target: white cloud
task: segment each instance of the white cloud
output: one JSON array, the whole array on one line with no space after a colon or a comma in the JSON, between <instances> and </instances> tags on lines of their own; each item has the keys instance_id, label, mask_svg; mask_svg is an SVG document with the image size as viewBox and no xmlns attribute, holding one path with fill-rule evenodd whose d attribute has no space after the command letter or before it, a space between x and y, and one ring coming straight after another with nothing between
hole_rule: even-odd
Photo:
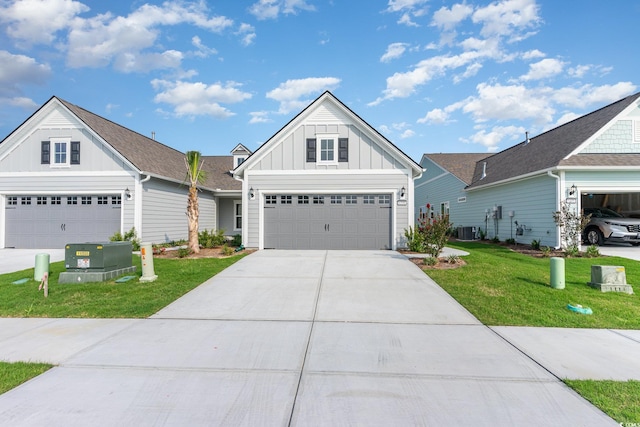
<instances>
[{"instance_id":1,"label":"white cloud","mask_svg":"<svg viewBox=\"0 0 640 427\"><path fill-rule=\"evenodd\" d=\"M29 98L25 97L21 97L14 97L8 98L0 97L0 106L7 106L17 108L21 108L25 109L30 110L36 109L39 105Z\"/></svg>"},{"instance_id":2,"label":"white cloud","mask_svg":"<svg viewBox=\"0 0 640 427\"><path fill-rule=\"evenodd\" d=\"M265 111L258 111L256 112L250 112L251 118L249 122L250 124L263 123L268 123L273 121L269 118L269 112Z\"/></svg>"},{"instance_id":3,"label":"white cloud","mask_svg":"<svg viewBox=\"0 0 640 427\"><path fill-rule=\"evenodd\" d=\"M12 95L12 96L21 94L20 86L27 84L43 84L51 76L51 69L49 65L39 63L33 58L23 55L16 55L4 50L0 50L0 95L5 96Z\"/></svg>"},{"instance_id":4,"label":"white cloud","mask_svg":"<svg viewBox=\"0 0 640 427\"><path fill-rule=\"evenodd\" d=\"M408 45L407 43L401 43L392 43L388 46L386 51L379 60L382 62L390 62L391 60L396 59L402 56L406 50Z\"/></svg>"},{"instance_id":5,"label":"white cloud","mask_svg":"<svg viewBox=\"0 0 640 427\"><path fill-rule=\"evenodd\" d=\"M519 78L524 81L539 80L561 74L566 63L556 59L546 58L538 62L529 65L529 72Z\"/></svg>"},{"instance_id":6,"label":"white cloud","mask_svg":"<svg viewBox=\"0 0 640 427\"><path fill-rule=\"evenodd\" d=\"M9 3L6 7L0 7L0 22L7 23L7 34L11 37L29 45L42 43L49 44L55 41L57 32L67 28L77 15L89 11L89 7L77 1L69 0L18 0Z\"/></svg>"},{"instance_id":7,"label":"white cloud","mask_svg":"<svg viewBox=\"0 0 640 427\"><path fill-rule=\"evenodd\" d=\"M461 74L456 75L453 77L453 81L456 85L462 81L474 76L479 72L482 67L482 63L477 62L468 66L465 71Z\"/></svg>"},{"instance_id":8,"label":"white cloud","mask_svg":"<svg viewBox=\"0 0 640 427\"><path fill-rule=\"evenodd\" d=\"M396 23L415 27L420 26L412 20L412 17L421 17L426 13L426 9L423 5L429 0L389 0L387 9L384 11L392 13L401 13L401 16Z\"/></svg>"},{"instance_id":9,"label":"white cloud","mask_svg":"<svg viewBox=\"0 0 640 427\"><path fill-rule=\"evenodd\" d=\"M480 33L483 37L508 36L517 40L521 40L533 34L530 29L535 28L540 24L541 20L538 14L538 6L535 0L504 0L491 3L485 7L479 8L473 13L472 18L473 22L482 25Z\"/></svg>"},{"instance_id":10,"label":"white cloud","mask_svg":"<svg viewBox=\"0 0 640 427\"><path fill-rule=\"evenodd\" d=\"M449 10L444 6L434 13L431 25L439 28L445 31L450 31L454 29L456 25L470 16L473 12L473 8L465 4L455 4Z\"/></svg>"},{"instance_id":11,"label":"white cloud","mask_svg":"<svg viewBox=\"0 0 640 427\"><path fill-rule=\"evenodd\" d=\"M244 46L248 46L254 43L256 37L255 28L251 25L243 22L238 30L235 34L240 36L241 42Z\"/></svg>"},{"instance_id":12,"label":"white cloud","mask_svg":"<svg viewBox=\"0 0 640 427\"><path fill-rule=\"evenodd\" d=\"M546 55L544 53L537 49L533 49L522 54L522 59L527 60L531 59L544 58Z\"/></svg>"},{"instance_id":13,"label":"white cloud","mask_svg":"<svg viewBox=\"0 0 640 427\"><path fill-rule=\"evenodd\" d=\"M552 95L552 100L560 105L573 108L585 109L595 105L601 105L610 103L625 97L635 92L638 86L630 82L621 82L611 85L595 86L588 84L578 87L566 87L554 91Z\"/></svg>"},{"instance_id":14,"label":"white cloud","mask_svg":"<svg viewBox=\"0 0 640 427\"><path fill-rule=\"evenodd\" d=\"M279 113L285 114L293 110L298 110L304 108L311 100L300 98L313 94L318 94L326 90L334 90L339 84L341 80L334 77L312 77L302 79L288 80L266 94L266 97L280 102Z\"/></svg>"},{"instance_id":15,"label":"white cloud","mask_svg":"<svg viewBox=\"0 0 640 427\"><path fill-rule=\"evenodd\" d=\"M471 136L470 142L482 145L486 147L488 152L496 152L504 139L516 139L521 135L523 138L526 130L522 127L514 126L495 126L489 131L482 129Z\"/></svg>"},{"instance_id":16,"label":"white cloud","mask_svg":"<svg viewBox=\"0 0 640 427\"><path fill-rule=\"evenodd\" d=\"M239 90L240 84L236 82L216 83L208 85L201 82L195 82L173 81L154 79L151 83L154 89L159 92L154 98L154 102L168 104L173 106L173 115L180 117L193 117L203 115L207 115L219 118L225 118L236 114L219 104L228 104L237 103L251 98L252 94Z\"/></svg>"},{"instance_id":17,"label":"white cloud","mask_svg":"<svg viewBox=\"0 0 640 427\"><path fill-rule=\"evenodd\" d=\"M297 14L298 10L314 11L315 7L307 3L306 0L260 0L249 7L249 12L259 20L277 19L281 12L285 14Z\"/></svg>"},{"instance_id":18,"label":"white cloud","mask_svg":"<svg viewBox=\"0 0 640 427\"><path fill-rule=\"evenodd\" d=\"M443 124L449 121L449 113L442 109L437 108L430 111L422 118L417 120L418 123L437 124Z\"/></svg>"},{"instance_id":19,"label":"white cloud","mask_svg":"<svg viewBox=\"0 0 640 427\"><path fill-rule=\"evenodd\" d=\"M409 129L406 129L400 136L400 138L403 139L409 138L415 136L415 132L413 130Z\"/></svg>"},{"instance_id":20,"label":"white cloud","mask_svg":"<svg viewBox=\"0 0 640 427\"><path fill-rule=\"evenodd\" d=\"M579 66L569 68L568 70L568 74L572 77L576 78L580 78L584 77L584 75L592 69L592 65L577 65Z\"/></svg>"},{"instance_id":21,"label":"white cloud","mask_svg":"<svg viewBox=\"0 0 640 427\"><path fill-rule=\"evenodd\" d=\"M103 67L113 63L119 71L127 72L136 71L147 71L151 68L167 68L180 66L183 55L175 50L166 50L162 52L152 52L160 33L160 27L187 24L218 33L231 26L234 22L226 17L218 16L208 17L206 3L166 2L160 6L145 4L127 16L113 16L109 13L95 16L88 19L75 19L69 26L67 64L72 68L87 67Z\"/></svg>"},{"instance_id":22,"label":"white cloud","mask_svg":"<svg viewBox=\"0 0 640 427\"><path fill-rule=\"evenodd\" d=\"M217 50L213 48L210 48L202 43L202 40L197 36L192 37L192 44L197 50L194 55L203 58L205 58L213 54L213 55L217 54Z\"/></svg>"}]
</instances>

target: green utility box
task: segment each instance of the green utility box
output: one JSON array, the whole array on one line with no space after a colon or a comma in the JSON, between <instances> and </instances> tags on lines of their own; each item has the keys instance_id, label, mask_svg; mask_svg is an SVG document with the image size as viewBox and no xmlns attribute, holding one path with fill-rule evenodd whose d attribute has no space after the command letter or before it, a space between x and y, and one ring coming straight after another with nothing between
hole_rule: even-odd
<instances>
[{"instance_id":1,"label":"green utility box","mask_svg":"<svg viewBox=\"0 0 640 427\"><path fill-rule=\"evenodd\" d=\"M132 243L128 241L120 241L116 242L74 243L65 245L65 265L67 272L107 272L127 268L132 266Z\"/></svg>"}]
</instances>

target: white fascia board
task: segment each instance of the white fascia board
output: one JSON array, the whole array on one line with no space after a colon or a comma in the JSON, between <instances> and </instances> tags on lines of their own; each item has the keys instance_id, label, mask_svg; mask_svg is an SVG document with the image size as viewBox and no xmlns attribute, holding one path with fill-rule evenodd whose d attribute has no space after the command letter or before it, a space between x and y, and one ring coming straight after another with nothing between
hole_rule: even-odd
<instances>
[{"instance_id":1,"label":"white fascia board","mask_svg":"<svg viewBox=\"0 0 640 427\"><path fill-rule=\"evenodd\" d=\"M409 170L395 169L334 169L320 170L322 169L304 170L257 170L247 171L246 176L261 176L290 175L408 175Z\"/></svg>"},{"instance_id":2,"label":"white fascia board","mask_svg":"<svg viewBox=\"0 0 640 427\"><path fill-rule=\"evenodd\" d=\"M476 186L472 188L465 188L464 190L467 192L472 192L478 190L490 188L496 186L500 186L532 178L543 175L547 175L548 171L554 172L560 169L556 167L540 170L526 174L511 178L503 180L480 186Z\"/></svg>"},{"instance_id":3,"label":"white fascia board","mask_svg":"<svg viewBox=\"0 0 640 427\"><path fill-rule=\"evenodd\" d=\"M636 166L558 166L556 170L575 171L586 171L590 172L595 170L600 171L636 171L640 170L640 165Z\"/></svg>"},{"instance_id":4,"label":"white fascia board","mask_svg":"<svg viewBox=\"0 0 640 427\"><path fill-rule=\"evenodd\" d=\"M106 177L129 176L135 176L131 173L126 171L100 171L96 172L86 171L66 171L63 169L48 172L43 171L37 172L0 172L0 178L5 177L17 177L24 178L35 177L39 178L60 177L71 177L75 178L90 177Z\"/></svg>"},{"instance_id":5,"label":"white fascia board","mask_svg":"<svg viewBox=\"0 0 640 427\"><path fill-rule=\"evenodd\" d=\"M429 184L442 178L448 175L453 175L449 172L445 172L441 174L430 179L420 183L415 186L416 188L421 187L425 185Z\"/></svg>"},{"instance_id":6,"label":"white fascia board","mask_svg":"<svg viewBox=\"0 0 640 427\"><path fill-rule=\"evenodd\" d=\"M617 115L602 127L570 153L564 157L565 160L574 155L578 154L583 150L596 139L609 129L613 124L632 111L640 106L640 100L637 99L633 102Z\"/></svg>"}]
</instances>

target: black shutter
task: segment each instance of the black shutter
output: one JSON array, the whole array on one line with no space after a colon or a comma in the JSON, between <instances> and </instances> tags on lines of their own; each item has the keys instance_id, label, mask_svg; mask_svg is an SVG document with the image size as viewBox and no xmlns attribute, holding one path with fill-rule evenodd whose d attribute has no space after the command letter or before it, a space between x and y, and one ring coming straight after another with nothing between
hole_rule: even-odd
<instances>
[{"instance_id":1,"label":"black shutter","mask_svg":"<svg viewBox=\"0 0 640 427\"><path fill-rule=\"evenodd\" d=\"M306 161L309 162L316 162L316 139L314 139L310 138L306 140Z\"/></svg>"},{"instance_id":2,"label":"black shutter","mask_svg":"<svg viewBox=\"0 0 640 427\"><path fill-rule=\"evenodd\" d=\"M348 162L348 138L339 138L338 143L338 161L341 162Z\"/></svg>"},{"instance_id":3,"label":"black shutter","mask_svg":"<svg viewBox=\"0 0 640 427\"><path fill-rule=\"evenodd\" d=\"M80 141L71 141L71 151L70 164L75 165L79 165L80 163Z\"/></svg>"},{"instance_id":4,"label":"black shutter","mask_svg":"<svg viewBox=\"0 0 640 427\"><path fill-rule=\"evenodd\" d=\"M41 141L41 164L50 164L50 141Z\"/></svg>"}]
</instances>

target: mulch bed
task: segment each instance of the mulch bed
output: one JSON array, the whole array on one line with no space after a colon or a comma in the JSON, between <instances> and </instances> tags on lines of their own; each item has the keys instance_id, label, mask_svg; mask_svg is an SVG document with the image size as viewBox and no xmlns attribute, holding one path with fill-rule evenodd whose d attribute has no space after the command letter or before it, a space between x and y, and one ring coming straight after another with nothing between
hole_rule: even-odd
<instances>
[{"instance_id":1,"label":"mulch bed","mask_svg":"<svg viewBox=\"0 0 640 427\"><path fill-rule=\"evenodd\" d=\"M246 254L256 251L252 249L244 249L238 252L234 252L230 255L223 254L222 247L216 247L214 248L201 248L199 253L193 253L186 256L180 257L180 251L173 248L164 250L159 253L154 253L154 258L160 258L164 259L173 258L194 259L207 258L225 258L239 254Z\"/></svg>"}]
</instances>

